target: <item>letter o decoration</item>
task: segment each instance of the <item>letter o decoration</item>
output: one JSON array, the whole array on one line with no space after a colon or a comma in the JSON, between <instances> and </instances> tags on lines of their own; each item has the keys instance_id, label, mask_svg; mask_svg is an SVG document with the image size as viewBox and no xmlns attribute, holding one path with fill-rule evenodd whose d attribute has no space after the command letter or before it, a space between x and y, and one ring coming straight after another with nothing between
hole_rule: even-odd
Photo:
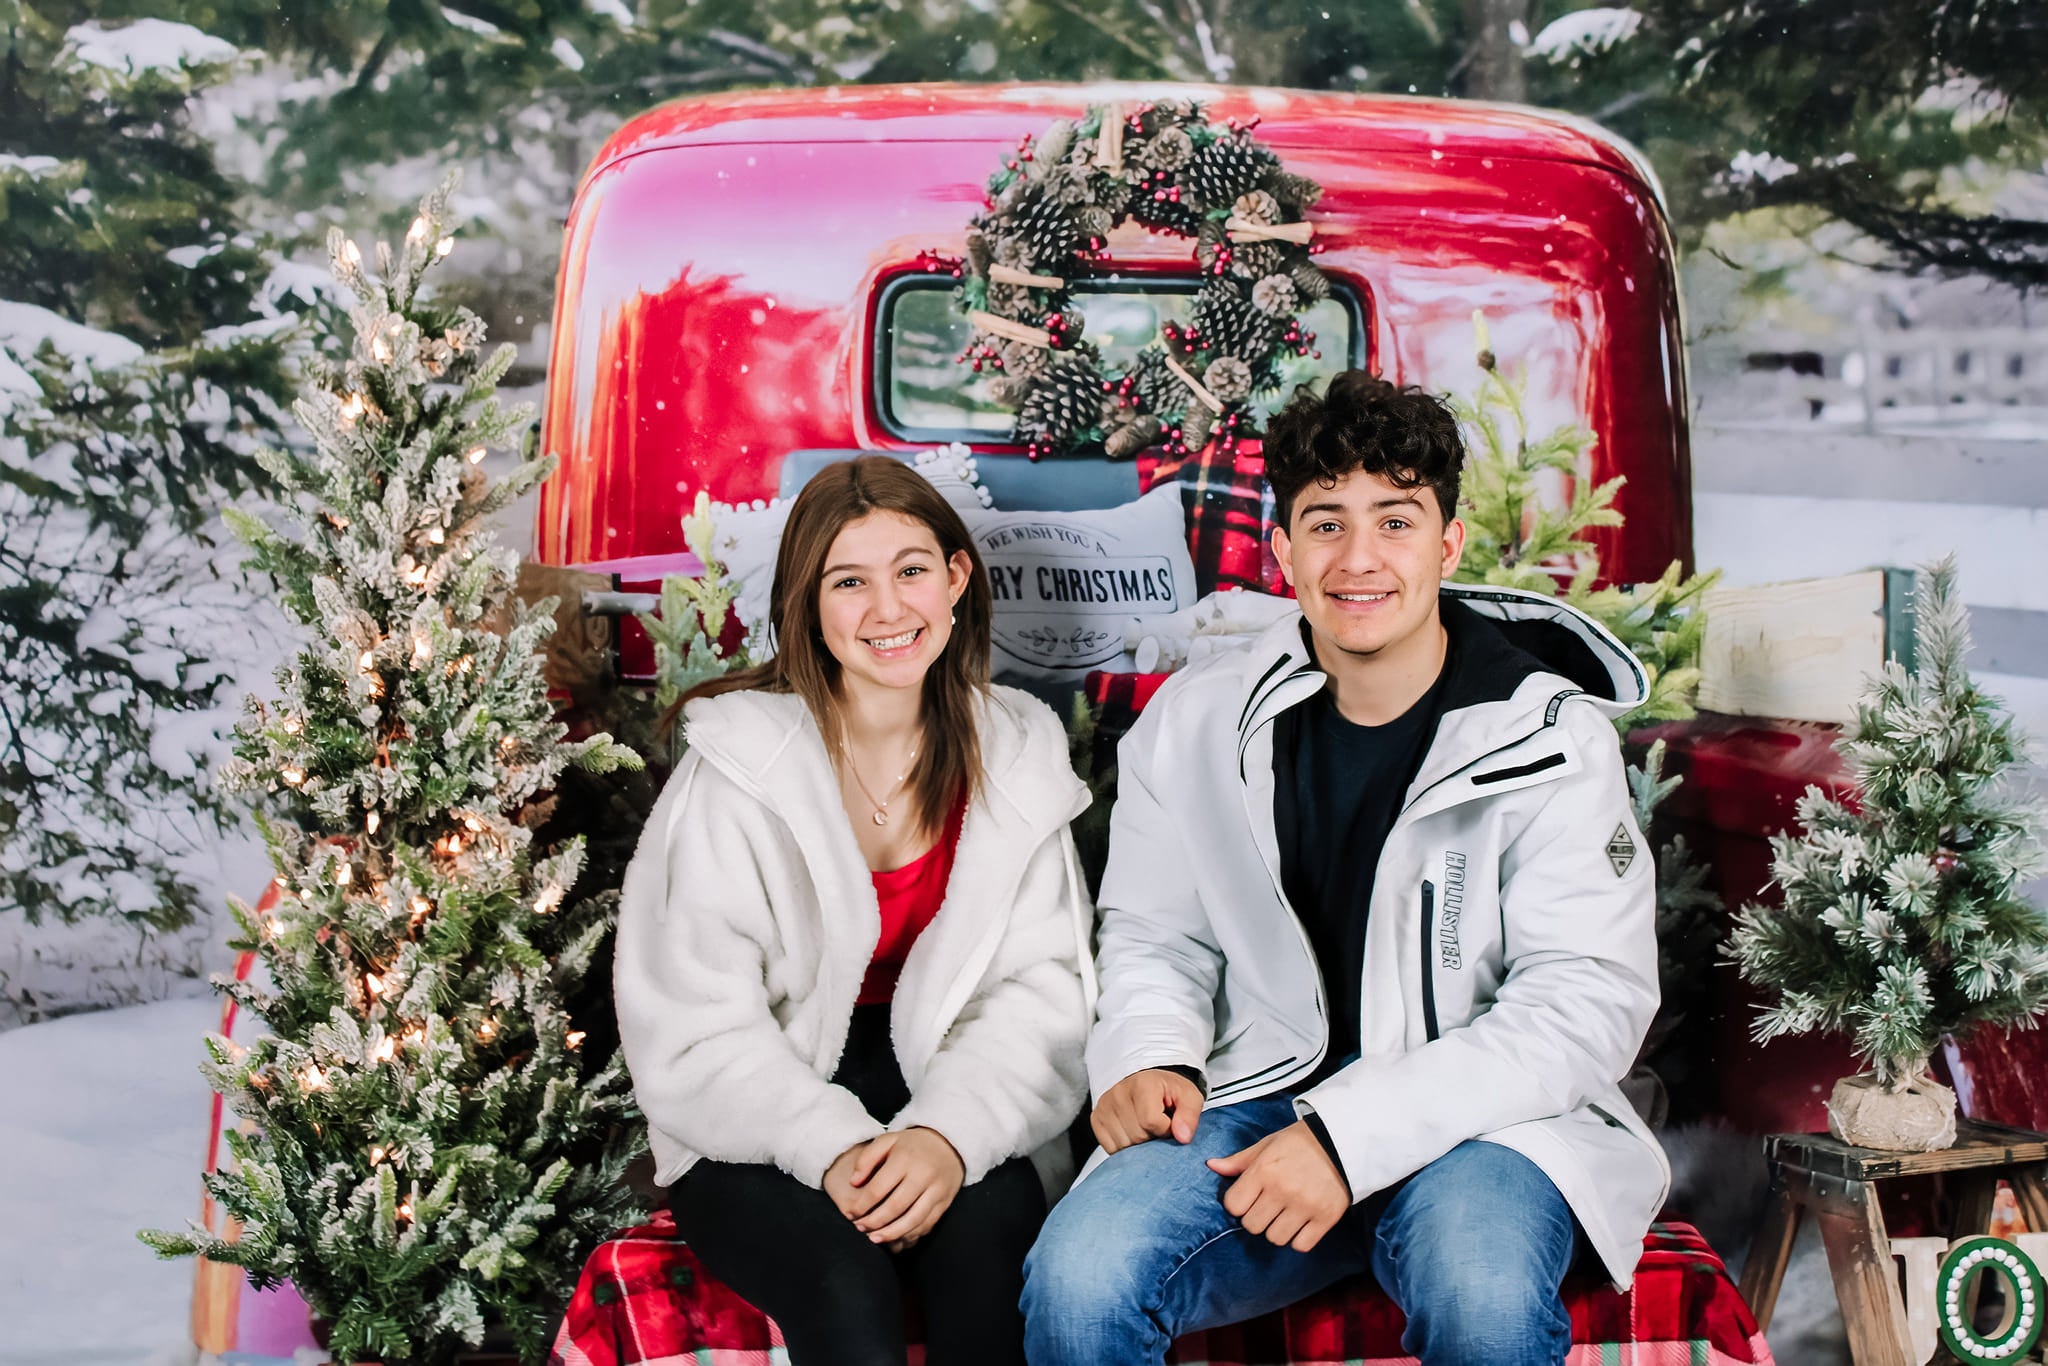
<instances>
[{"instance_id":1,"label":"letter o decoration","mask_svg":"<svg viewBox=\"0 0 2048 1366\"><path fill-rule=\"evenodd\" d=\"M2041 1336L2044 1286L2041 1272L2027 1254L2009 1241L1977 1235L1954 1243L1942 1263L1936 1277L1936 1304L1941 1342L1961 1363L2012 1363L2026 1356ZM1966 1316L1966 1289L1971 1276L1980 1271L1998 1276L2005 1284L2007 1306L2002 1324L1990 1334L1979 1334Z\"/></svg>"}]
</instances>

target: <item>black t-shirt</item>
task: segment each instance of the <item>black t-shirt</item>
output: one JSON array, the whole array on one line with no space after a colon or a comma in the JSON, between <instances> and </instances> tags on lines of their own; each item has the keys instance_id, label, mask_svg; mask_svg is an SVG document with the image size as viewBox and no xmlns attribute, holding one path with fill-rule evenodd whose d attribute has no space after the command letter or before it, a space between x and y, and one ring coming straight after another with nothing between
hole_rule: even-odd
<instances>
[{"instance_id":1,"label":"black t-shirt","mask_svg":"<svg viewBox=\"0 0 2048 1366\"><path fill-rule=\"evenodd\" d=\"M1379 726L1356 725L1341 716L1330 688L1277 717L1274 750L1276 824L1283 888L1305 928L1324 981L1329 1012L1329 1049L1321 1066L1301 1087L1319 1083L1359 1051L1363 952L1370 904L1380 853L1436 731L1449 662L1427 692L1399 718Z\"/></svg>"}]
</instances>

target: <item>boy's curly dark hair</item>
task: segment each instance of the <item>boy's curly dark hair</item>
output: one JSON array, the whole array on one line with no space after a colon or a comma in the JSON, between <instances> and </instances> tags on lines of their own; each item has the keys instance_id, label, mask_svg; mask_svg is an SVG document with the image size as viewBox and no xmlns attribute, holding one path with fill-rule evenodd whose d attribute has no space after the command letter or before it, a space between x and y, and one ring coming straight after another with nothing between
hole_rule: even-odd
<instances>
[{"instance_id":1,"label":"boy's curly dark hair","mask_svg":"<svg viewBox=\"0 0 2048 1366\"><path fill-rule=\"evenodd\" d=\"M1426 486L1434 492L1446 523L1455 518L1465 449L1454 415L1440 398L1416 386L1399 386L1363 370L1346 370L1331 378L1323 395L1304 385L1270 422L1263 443L1266 477L1274 492L1279 527L1289 529L1296 496L1313 481L1328 486L1354 469L1380 475L1404 490Z\"/></svg>"}]
</instances>

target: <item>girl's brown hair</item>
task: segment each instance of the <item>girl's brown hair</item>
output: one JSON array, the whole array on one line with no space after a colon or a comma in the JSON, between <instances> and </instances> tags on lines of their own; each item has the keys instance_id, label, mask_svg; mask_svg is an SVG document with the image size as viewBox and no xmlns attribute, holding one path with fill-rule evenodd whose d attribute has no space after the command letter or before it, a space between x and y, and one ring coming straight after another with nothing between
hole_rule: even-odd
<instances>
[{"instance_id":1,"label":"girl's brown hair","mask_svg":"<svg viewBox=\"0 0 2048 1366\"><path fill-rule=\"evenodd\" d=\"M926 835L940 831L955 801L978 791L982 775L976 708L989 687L992 606L989 576L961 517L930 482L904 463L888 456L865 456L825 466L807 482L792 504L778 550L769 610L775 654L766 662L701 683L682 696L663 721L672 726L688 701L749 688L802 696L831 749L837 750L842 732L835 693L842 669L821 636L819 605L823 573L834 541L845 526L875 512L893 512L920 522L934 534L945 562L963 552L971 563L967 586L957 603L951 637L924 677L922 701L924 736L910 784Z\"/></svg>"}]
</instances>

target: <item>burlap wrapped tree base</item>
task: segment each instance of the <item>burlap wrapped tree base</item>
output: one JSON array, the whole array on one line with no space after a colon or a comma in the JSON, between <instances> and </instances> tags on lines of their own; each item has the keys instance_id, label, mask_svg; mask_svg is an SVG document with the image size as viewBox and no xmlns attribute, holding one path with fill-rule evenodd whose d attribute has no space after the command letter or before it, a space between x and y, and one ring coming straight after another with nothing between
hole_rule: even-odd
<instances>
[{"instance_id":1,"label":"burlap wrapped tree base","mask_svg":"<svg viewBox=\"0 0 2048 1366\"><path fill-rule=\"evenodd\" d=\"M1829 1132L1838 1139L1862 1147L1903 1151L1932 1151L1952 1147L1957 1135L1955 1092L1916 1071L1898 1090L1890 1090L1872 1073L1839 1079L1828 1102Z\"/></svg>"}]
</instances>

